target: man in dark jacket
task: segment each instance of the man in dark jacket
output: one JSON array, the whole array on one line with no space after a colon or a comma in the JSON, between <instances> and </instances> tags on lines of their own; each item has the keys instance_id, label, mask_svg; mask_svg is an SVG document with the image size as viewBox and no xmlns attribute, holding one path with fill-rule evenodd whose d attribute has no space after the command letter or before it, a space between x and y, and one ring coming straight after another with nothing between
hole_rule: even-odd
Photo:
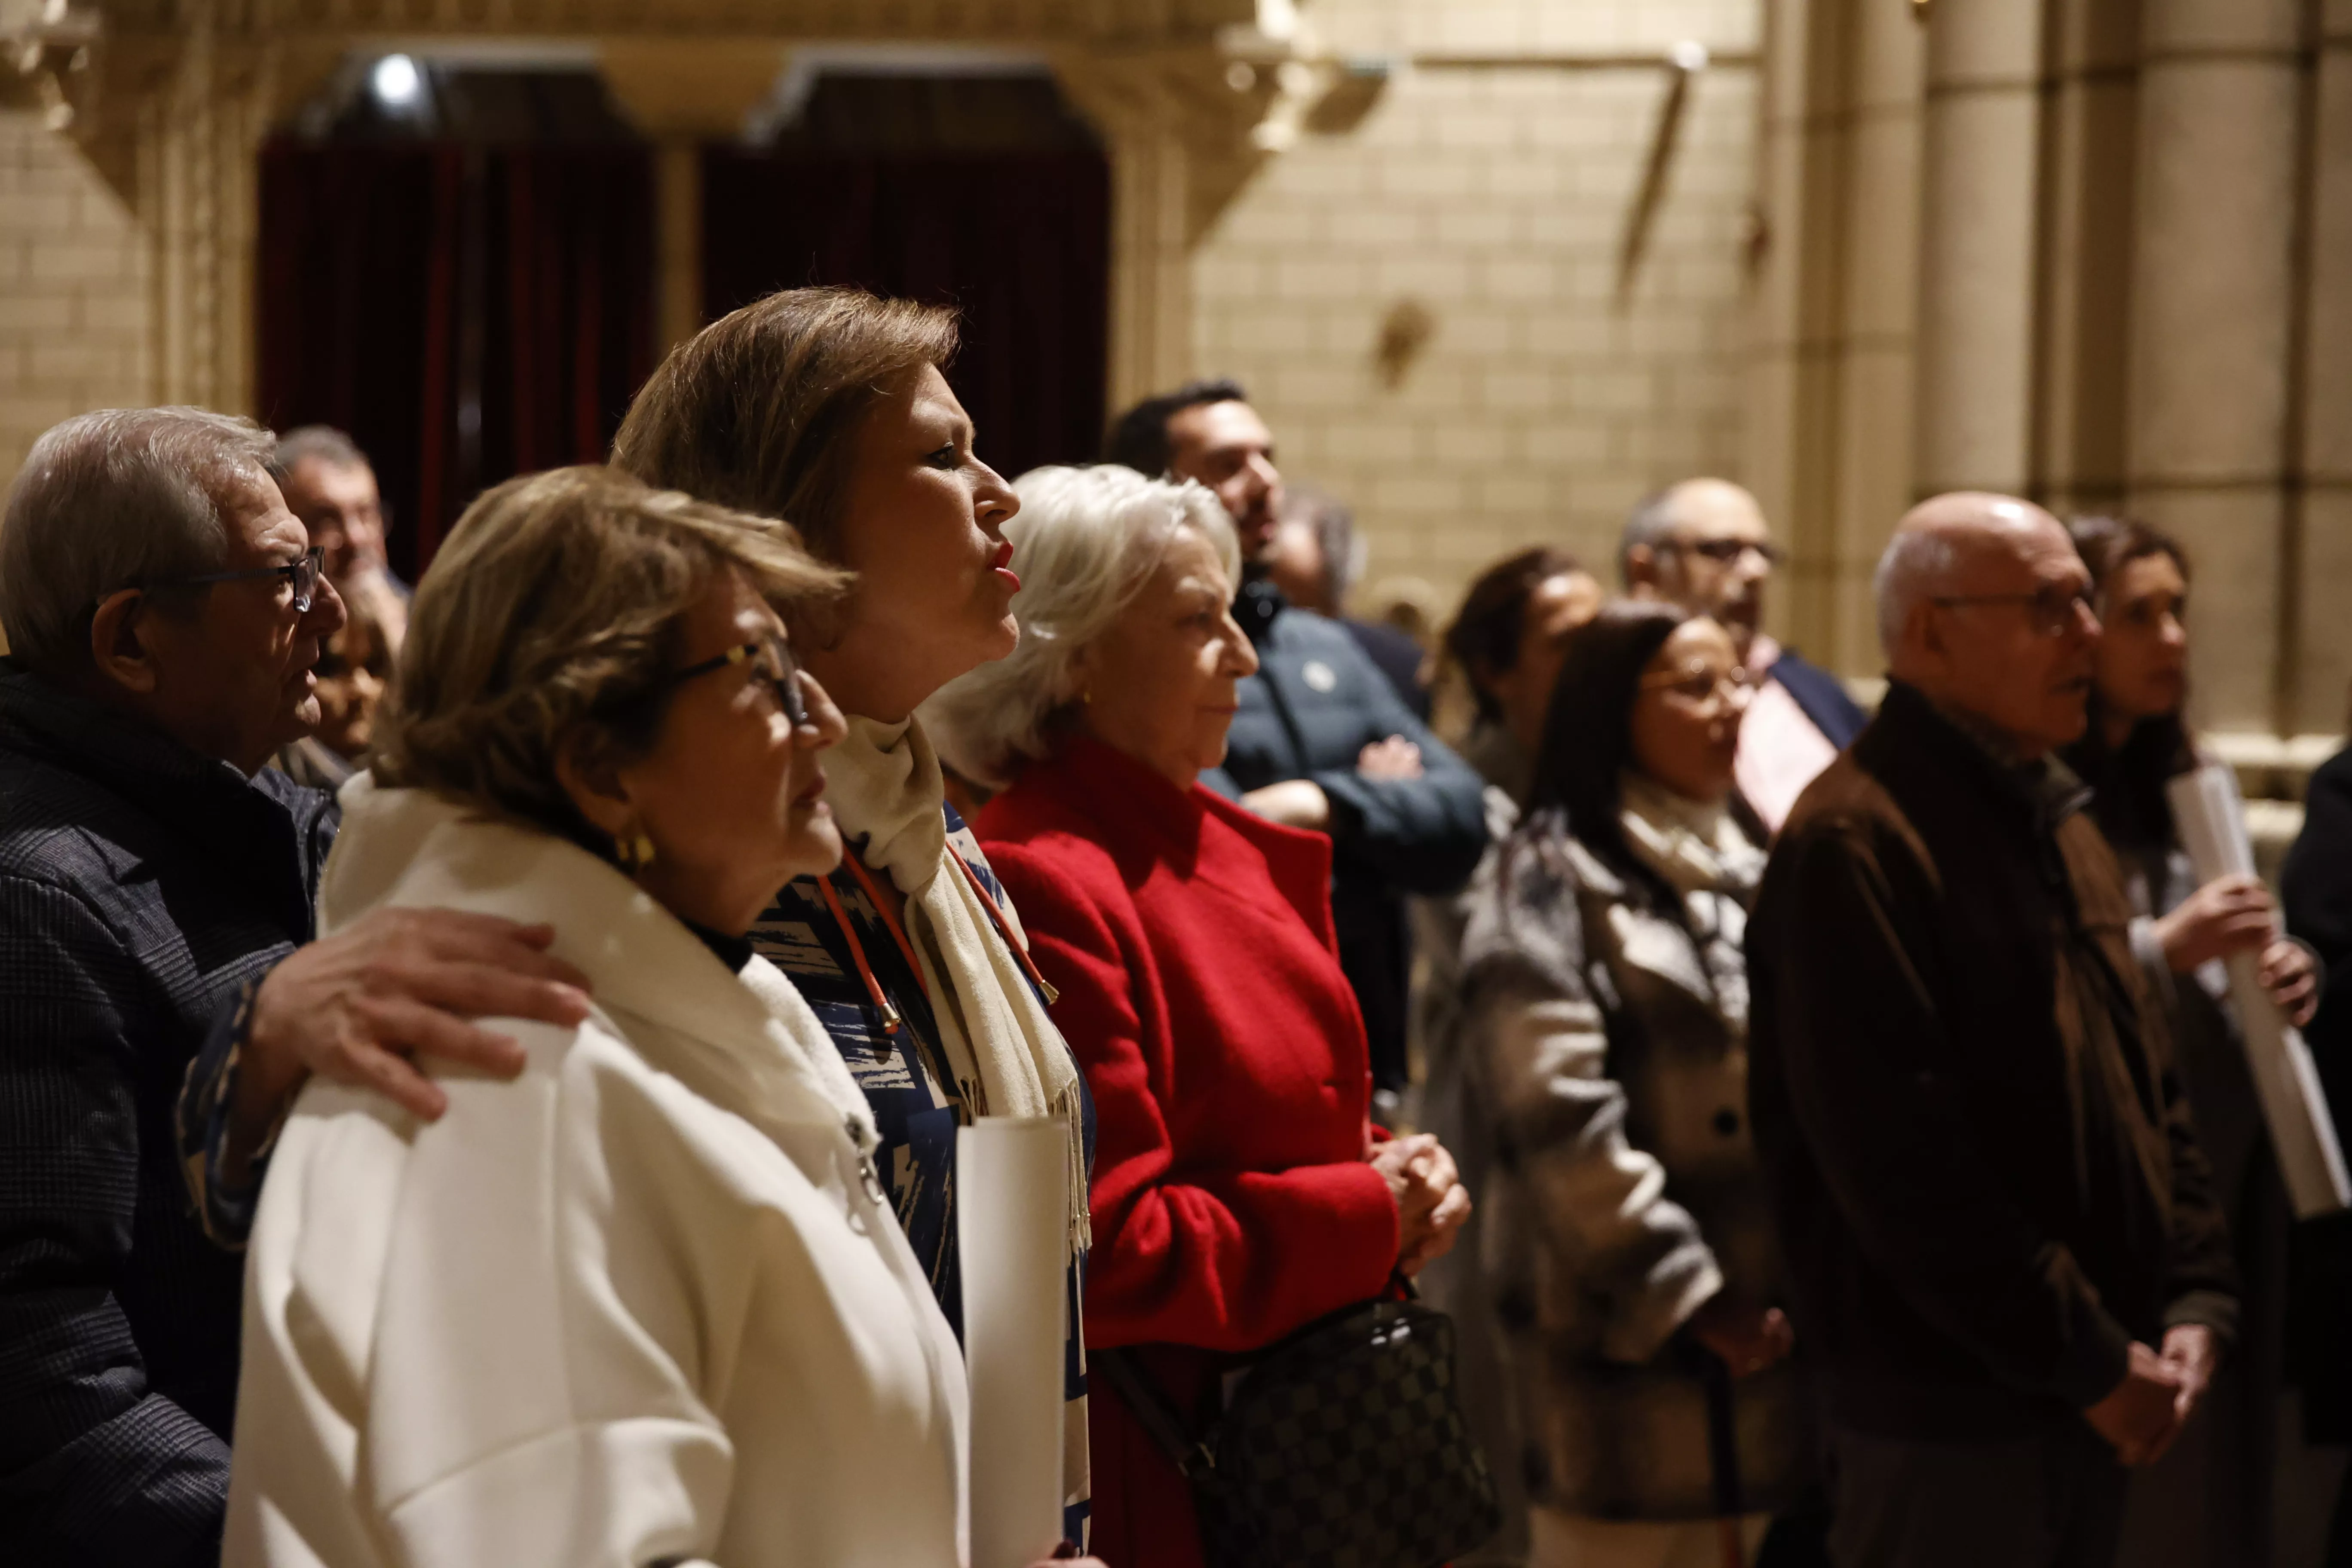
<instances>
[{"instance_id":1,"label":"man in dark jacket","mask_svg":"<svg viewBox=\"0 0 2352 1568\"><path fill-rule=\"evenodd\" d=\"M309 670L344 613L269 476L270 437L247 422L182 408L83 415L36 443L0 516L0 619L11 653L0 665L0 1563L164 1568L216 1562L238 1367L242 1261L206 1239L174 1140L174 1105L200 1044L247 1054L248 1070L222 1106L264 1122L311 1065L373 1079L428 1115L437 1112L382 1047L433 1047L512 1074L514 1047L436 1010L579 1017L579 997L552 995L551 960L526 984L501 984L517 928L472 924L420 946L420 915L310 946L313 894L335 825L333 802L261 764L318 719Z\"/></svg>"},{"instance_id":2,"label":"man in dark jacket","mask_svg":"<svg viewBox=\"0 0 2352 1568\"><path fill-rule=\"evenodd\" d=\"M1769 829L1778 831L1800 793L1861 730L1865 718L1833 675L1810 663L1761 631L1765 595L1781 553L1752 494L1719 478L1683 480L1643 500L1631 514L1620 545L1620 568L1628 597L1668 601L1724 625L1759 686L1742 726L1735 776L1742 796Z\"/></svg>"},{"instance_id":3,"label":"man in dark jacket","mask_svg":"<svg viewBox=\"0 0 2352 1568\"><path fill-rule=\"evenodd\" d=\"M1378 668L1339 623L1292 606L1265 574L1283 495L1271 435L1235 382L1200 381L1137 405L1114 425L1107 458L1149 474L1195 479L1213 491L1234 521L1244 560L1244 581L1234 612L1256 646L1261 669L1243 682L1224 767L1204 773L1201 781L1272 820L1328 834L1334 846L1333 907L1340 960L1364 1013L1377 1088L1387 1105L1406 1087L1406 997L1412 964L1404 896L1455 892L1475 870L1486 841L1481 779L1413 715Z\"/></svg>"},{"instance_id":4,"label":"man in dark jacket","mask_svg":"<svg viewBox=\"0 0 2352 1568\"><path fill-rule=\"evenodd\" d=\"M1775 849L1750 928L1752 1121L1795 1284L1798 1339L1827 1396L1836 1512L1831 1548L1840 1568L2102 1567L2112 1559L2126 1466L2153 1462L2193 1411L2235 1312L2230 1251L2147 978L2133 956L2122 878L2073 777L2049 753L2082 731L2096 636L2085 574L2062 527L2042 510L2005 498L1960 494L1927 502L1905 521L1879 569L1879 613L1894 681L1878 718L1801 796Z\"/></svg>"}]
</instances>

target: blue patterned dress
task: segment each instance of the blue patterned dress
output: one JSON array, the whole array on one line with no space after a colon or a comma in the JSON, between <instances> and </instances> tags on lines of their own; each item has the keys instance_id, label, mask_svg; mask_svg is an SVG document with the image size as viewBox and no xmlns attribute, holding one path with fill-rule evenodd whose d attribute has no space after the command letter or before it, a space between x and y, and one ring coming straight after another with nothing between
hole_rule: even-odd
<instances>
[{"instance_id":1,"label":"blue patterned dress","mask_svg":"<svg viewBox=\"0 0 2352 1568\"><path fill-rule=\"evenodd\" d=\"M831 900L817 878L804 877L788 884L750 933L758 951L792 979L832 1038L868 1100L881 1138L875 1163L892 1194L898 1217L958 1338L962 1332L961 1262L956 1244L955 1175L956 1129L971 1119L964 1095L949 1069L928 995L887 922L846 865L830 876ZM1085 1361L1080 1333L1082 1258L1071 1267L1066 1366L1066 1535L1083 1544L1088 1512ZM950 847L1002 909L1009 903L978 844L951 806L943 806ZM857 962L863 962L902 1023L897 1034L887 1032ZM1089 1169L1096 1142L1092 1099L1084 1097L1084 1132ZM852 930L845 931L833 909L836 900Z\"/></svg>"}]
</instances>

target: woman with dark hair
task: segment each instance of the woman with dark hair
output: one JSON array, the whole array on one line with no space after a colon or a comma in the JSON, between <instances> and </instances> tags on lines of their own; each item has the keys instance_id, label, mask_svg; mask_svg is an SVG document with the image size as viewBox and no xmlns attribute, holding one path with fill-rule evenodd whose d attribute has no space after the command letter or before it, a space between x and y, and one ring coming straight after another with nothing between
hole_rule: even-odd
<instances>
[{"instance_id":1,"label":"woman with dark hair","mask_svg":"<svg viewBox=\"0 0 2352 1568\"><path fill-rule=\"evenodd\" d=\"M1737 1495L1737 1530L1752 1551L1774 1510L1795 1500L1808 1455L1769 1222L1746 1118L1748 987L1742 957L1747 910L1764 866L1761 829L1733 793L1733 764L1752 680L1720 625L1659 604L1618 604L1571 638L1544 726L1526 817L1475 886L1463 953L1465 1089L1495 1137L1483 1242L1487 1288L1504 1309L1530 1497L1531 1563L1540 1568L1717 1563L1723 1517Z\"/></svg>"},{"instance_id":2,"label":"woman with dark hair","mask_svg":"<svg viewBox=\"0 0 2352 1568\"><path fill-rule=\"evenodd\" d=\"M1538 545L1496 561L1473 581L1440 644L1444 679L1459 679L1474 703L1474 720L1459 752L1483 777L1489 844L1483 859L1492 862L1517 823L1530 785L1546 710L1571 637L1601 610L1605 590L1571 553ZM1424 1066L1419 1123L1455 1154L1463 1184L1475 1201L1486 1183L1495 1130L1479 1118L1466 1082L1460 1029L1461 943L1472 893L1469 888L1453 896L1414 899L1411 907L1419 966L1412 992L1412 1026ZM1507 1389L1507 1358L1479 1249L1479 1227L1473 1224L1452 1251L1430 1264L1420 1282L1425 1299L1454 1318L1458 1346L1457 1375L1465 1414L1483 1448L1498 1461L1492 1467L1507 1523L1489 1550L1515 1559L1525 1550L1525 1497L1514 1457L1521 1447Z\"/></svg>"},{"instance_id":3,"label":"woman with dark hair","mask_svg":"<svg viewBox=\"0 0 2352 1568\"><path fill-rule=\"evenodd\" d=\"M2262 1563L2269 1557L2277 1396L2283 1382L2288 1205L2272 1160L2221 959L2256 950L2265 982L2299 1023L2316 1002L2315 965L2308 950L2281 935L2273 899L2256 877L2224 878L2200 887L2179 840L2165 789L2203 761L2186 723L2189 562L2179 542L2140 521L2094 516L2074 521L2069 529L2090 575L2101 627L2085 736L2060 755L2094 791L2090 810L2120 861L2136 910L2134 942L2165 1001L2178 1062L2229 1221L2243 1287L2238 1343L2204 1396L2204 1409L2161 1462L2135 1475L2125 1526L2122 1559L2156 1564L2208 1565Z\"/></svg>"}]
</instances>

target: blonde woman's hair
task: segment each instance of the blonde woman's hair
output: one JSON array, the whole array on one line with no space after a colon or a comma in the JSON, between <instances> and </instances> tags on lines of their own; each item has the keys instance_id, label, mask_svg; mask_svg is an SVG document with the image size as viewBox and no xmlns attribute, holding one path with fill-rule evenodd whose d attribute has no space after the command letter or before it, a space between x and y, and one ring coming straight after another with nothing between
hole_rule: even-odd
<instances>
[{"instance_id":1,"label":"blonde woman's hair","mask_svg":"<svg viewBox=\"0 0 2352 1568\"><path fill-rule=\"evenodd\" d=\"M557 757L569 745L599 762L622 765L643 757L656 742L667 704L677 626L716 576L732 569L781 608L840 593L847 577L810 559L787 524L656 489L604 466L581 466L511 479L481 495L460 518L416 588L370 769L383 784L425 788L602 848L602 839L579 814L558 779Z\"/></svg>"},{"instance_id":2,"label":"blonde woman's hair","mask_svg":"<svg viewBox=\"0 0 2352 1568\"><path fill-rule=\"evenodd\" d=\"M921 710L939 752L959 773L992 788L1003 788L1029 762L1050 756L1083 695L1076 665L1081 653L1114 626L1160 564L1171 542L1188 530L1208 540L1230 581L1239 573L1239 548L1231 521L1213 494L1196 482L1153 479L1129 468L1108 464L1087 468L1045 467L1031 471L1014 483L1023 506L1003 530L1015 550L1011 563L1024 584L1012 604L1020 629L1019 644L1009 658L982 667L944 687Z\"/></svg>"},{"instance_id":3,"label":"blonde woman's hair","mask_svg":"<svg viewBox=\"0 0 2352 1568\"><path fill-rule=\"evenodd\" d=\"M612 463L645 480L713 502L792 521L813 553L830 562L845 559L840 534L858 434L874 407L910 374L929 365L945 368L958 350L957 317L951 310L838 286L779 291L728 314L673 351L639 392L614 438Z\"/></svg>"}]
</instances>

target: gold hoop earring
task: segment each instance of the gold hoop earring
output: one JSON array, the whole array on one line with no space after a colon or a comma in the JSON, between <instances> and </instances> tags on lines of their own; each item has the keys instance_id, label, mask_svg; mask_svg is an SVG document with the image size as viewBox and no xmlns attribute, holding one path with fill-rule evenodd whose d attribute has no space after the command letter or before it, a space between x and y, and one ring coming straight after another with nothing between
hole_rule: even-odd
<instances>
[{"instance_id":1,"label":"gold hoop earring","mask_svg":"<svg viewBox=\"0 0 2352 1568\"><path fill-rule=\"evenodd\" d=\"M614 837L614 856L622 869L634 878L651 867L656 858L656 848L651 838L633 823L631 830Z\"/></svg>"}]
</instances>

